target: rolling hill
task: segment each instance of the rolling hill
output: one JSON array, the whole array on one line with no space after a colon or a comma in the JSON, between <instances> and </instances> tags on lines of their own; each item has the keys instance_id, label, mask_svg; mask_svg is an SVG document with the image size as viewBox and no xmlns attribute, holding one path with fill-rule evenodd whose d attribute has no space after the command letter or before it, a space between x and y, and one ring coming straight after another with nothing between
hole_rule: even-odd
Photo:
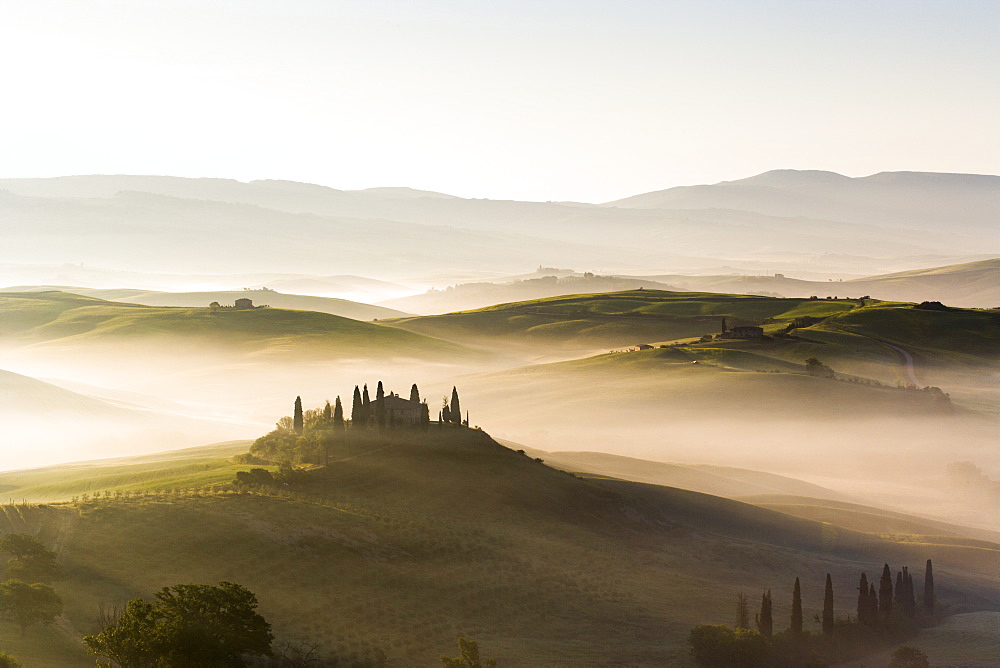
<instances>
[{"instance_id":1,"label":"rolling hill","mask_svg":"<svg viewBox=\"0 0 1000 668\"><path fill-rule=\"evenodd\" d=\"M364 432L338 446L339 458L328 466L300 474L287 488L249 490L206 484L200 472L174 478L171 492L159 490L162 480L114 494L128 480L108 481L107 492L65 505L3 506L2 529L33 532L57 549L66 576L58 583L67 611L59 626L0 637L8 651L31 665L87 665L78 637L95 629L99 607L178 582L237 581L255 592L280 644L297 638L314 643L324 660L351 663L426 665L451 648L457 634L477 639L485 653L508 665L572 664L690 665L684 639L693 624L728 621L734 591L775 591L775 620L788 615L787 591L795 577L802 577L807 621L820 606L823 576L833 573L839 613L854 609L853 589L860 571L935 559L939 602L956 611L996 609L1000 604L981 562L959 551L895 542L708 495L631 482L575 478L503 447L477 430L432 428L427 434L400 435L389 440ZM79 484L79 466L66 471ZM205 452L210 458L224 453L218 447ZM190 463L205 463L196 450ZM129 464L114 461L111 472Z\"/></svg>"},{"instance_id":2,"label":"rolling hill","mask_svg":"<svg viewBox=\"0 0 1000 668\"><path fill-rule=\"evenodd\" d=\"M638 289L624 292L570 295L503 304L474 310L436 316L403 318L386 321L391 325L413 331L450 340L459 340L486 345L548 346L574 350L619 347L641 343L695 337L720 331L722 319L726 317L729 325L751 324L766 319L789 321L806 316L819 317L856 308L858 300L811 300L703 293L688 293Z\"/></svg>"},{"instance_id":3,"label":"rolling hill","mask_svg":"<svg viewBox=\"0 0 1000 668\"><path fill-rule=\"evenodd\" d=\"M462 354L462 346L399 330L324 313L267 308L244 309L172 308L113 302L61 292L0 293L0 316L3 324L0 339L1 347L46 346L74 347L113 346L121 352L133 348L137 350L167 349L180 343L189 351L224 349L228 353L320 356L324 358L364 357L369 356L434 358Z\"/></svg>"},{"instance_id":4,"label":"rolling hill","mask_svg":"<svg viewBox=\"0 0 1000 668\"><path fill-rule=\"evenodd\" d=\"M245 298L251 299L255 305L284 309L325 313L353 319L366 321L403 316L404 312L384 307L355 302L343 299L283 293L270 289L250 289L223 291L179 292L150 291L137 289L102 289L61 286L21 286L14 288L8 288L5 292L40 292L57 291L93 297L104 300L155 306L205 307L214 301L224 306L232 306L236 299Z\"/></svg>"}]
</instances>

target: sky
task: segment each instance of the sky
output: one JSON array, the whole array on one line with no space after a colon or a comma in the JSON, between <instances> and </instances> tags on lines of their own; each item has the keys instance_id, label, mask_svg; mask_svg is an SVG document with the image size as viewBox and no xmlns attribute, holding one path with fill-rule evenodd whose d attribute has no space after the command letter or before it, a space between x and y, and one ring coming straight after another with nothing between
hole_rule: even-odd
<instances>
[{"instance_id":1,"label":"sky","mask_svg":"<svg viewBox=\"0 0 1000 668\"><path fill-rule=\"evenodd\" d=\"M41 177L74 174L158 174L304 181L344 189L405 186L477 198L601 202L668 187L737 179L775 168L826 169L853 176L899 170L1000 174L1000 47L1000 2L883 0L520 1L372 0L7 0L0 4L0 91L0 177Z\"/></svg>"}]
</instances>

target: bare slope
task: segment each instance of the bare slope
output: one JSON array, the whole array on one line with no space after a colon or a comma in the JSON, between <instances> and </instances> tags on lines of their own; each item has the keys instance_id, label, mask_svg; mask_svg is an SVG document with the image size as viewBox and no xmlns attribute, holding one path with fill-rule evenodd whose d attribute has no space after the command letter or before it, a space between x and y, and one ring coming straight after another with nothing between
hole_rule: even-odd
<instances>
[{"instance_id":1,"label":"bare slope","mask_svg":"<svg viewBox=\"0 0 1000 668\"><path fill-rule=\"evenodd\" d=\"M859 571L935 558L940 603L967 609L988 609L1000 604L977 564L952 551L941 557L934 546L906 546L720 498L662 487L574 478L500 446L480 431L434 428L426 435L384 439L362 436L338 446L341 458L282 489L239 494L206 490L84 502L73 507L7 509L4 529L29 530L58 546L67 576L60 582L68 622L61 629L93 630L100 602L116 601L178 582L238 581L255 592L279 639L310 638L328 660L429 665L461 635L477 639L487 654L508 665L590 664L687 665L686 635L692 624L728 621L734 590L775 591L775 620L788 617L787 591L794 577L802 577L807 621L821 607L821 584L827 571L833 574L841 614L854 608L852 591ZM58 635L45 645L35 633L22 640L11 638L7 651L32 650L38 664L60 645ZM199 487L177 480L177 487Z\"/></svg>"}]
</instances>

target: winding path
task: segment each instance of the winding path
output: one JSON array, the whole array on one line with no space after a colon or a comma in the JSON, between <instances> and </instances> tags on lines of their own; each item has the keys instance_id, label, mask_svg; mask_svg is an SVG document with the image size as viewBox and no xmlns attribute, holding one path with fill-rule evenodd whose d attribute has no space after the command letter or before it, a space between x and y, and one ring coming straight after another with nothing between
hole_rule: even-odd
<instances>
[{"instance_id":1,"label":"winding path","mask_svg":"<svg viewBox=\"0 0 1000 668\"><path fill-rule=\"evenodd\" d=\"M907 373L911 383L919 387L921 384L915 373L914 362L912 355L904 349L898 346L882 341L878 341L884 345L902 354Z\"/></svg>"}]
</instances>

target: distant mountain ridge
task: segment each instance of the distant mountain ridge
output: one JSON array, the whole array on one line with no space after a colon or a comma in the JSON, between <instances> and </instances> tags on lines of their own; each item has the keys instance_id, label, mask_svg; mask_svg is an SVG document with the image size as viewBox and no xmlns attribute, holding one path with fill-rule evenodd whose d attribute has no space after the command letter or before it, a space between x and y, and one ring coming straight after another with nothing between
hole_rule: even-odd
<instances>
[{"instance_id":1,"label":"distant mountain ridge","mask_svg":"<svg viewBox=\"0 0 1000 668\"><path fill-rule=\"evenodd\" d=\"M745 266L815 266L818 257L837 268L836 257L862 256L871 273L911 268L903 258L926 257L928 264L967 261L1000 252L995 226L1000 217L1000 176L895 172L854 179L830 172L779 170L736 181L667 189L600 205L572 202L527 202L464 198L400 187L345 191L319 185L273 180L251 181L150 176L80 176L45 179L0 179L0 219L7 224L0 262L76 263L165 272L204 272L208 265L221 274L254 271L374 275L391 278L470 271L517 272L528 266L587 266L604 273L674 273L741 262ZM61 238L58 247L44 241L53 235Z\"/></svg>"}]
</instances>

